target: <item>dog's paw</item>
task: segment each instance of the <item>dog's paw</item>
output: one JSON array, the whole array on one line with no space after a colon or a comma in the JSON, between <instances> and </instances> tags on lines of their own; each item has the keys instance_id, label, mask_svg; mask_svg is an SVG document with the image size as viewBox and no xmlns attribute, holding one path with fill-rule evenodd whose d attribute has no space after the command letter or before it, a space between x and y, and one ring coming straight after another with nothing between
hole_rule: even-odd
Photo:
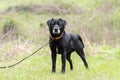
<instances>
[{"instance_id":1,"label":"dog's paw","mask_svg":"<svg viewBox=\"0 0 120 80\"><path fill-rule=\"evenodd\" d=\"M60 72L63 74L65 74L65 71L63 70Z\"/></svg>"},{"instance_id":2,"label":"dog's paw","mask_svg":"<svg viewBox=\"0 0 120 80\"><path fill-rule=\"evenodd\" d=\"M57 71L53 70L52 69L52 73L55 73Z\"/></svg>"}]
</instances>

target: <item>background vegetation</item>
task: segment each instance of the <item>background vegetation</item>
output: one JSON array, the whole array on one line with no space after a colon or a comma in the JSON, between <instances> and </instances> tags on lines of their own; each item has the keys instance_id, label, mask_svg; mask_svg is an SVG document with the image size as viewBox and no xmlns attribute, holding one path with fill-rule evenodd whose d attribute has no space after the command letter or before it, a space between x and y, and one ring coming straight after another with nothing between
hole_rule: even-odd
<instances>
[{"instance_id":1,"label":"background vegetation","mask_svg":"<svg viewBox=\"0 0 120 80\"><path fill-rule=\"evenodd\" d=\"M48 42L49 32L46 23L47 20L53 18L62 18L66 20L67 22L66 30L72 33L76 33L81 35L84 41L85 45L85 49L86 57L90 67L90 70L86 70L80 58L74 53L72 54L72 58L74 65L74 70L72 71L69 70L69 65L67 62L66 74L64 74L64 75L60 73L61 68L60 55L58 55L57 60L57 71L55 74L51 74L51 62L50 51L48 46L41 50L37 54L20 64L15 67L7 69L0 70L0 79L3 80L59 80L63 80L61 79L70 80L120 80L120 63L119 65L120 59L120 1L118 0L58 0L60 1L54 0L18 0L1 0L0 3L0 66L4 66L12 64L16 62L26 56L30 54L45 43Z\"/></svg>"}]
</instances>

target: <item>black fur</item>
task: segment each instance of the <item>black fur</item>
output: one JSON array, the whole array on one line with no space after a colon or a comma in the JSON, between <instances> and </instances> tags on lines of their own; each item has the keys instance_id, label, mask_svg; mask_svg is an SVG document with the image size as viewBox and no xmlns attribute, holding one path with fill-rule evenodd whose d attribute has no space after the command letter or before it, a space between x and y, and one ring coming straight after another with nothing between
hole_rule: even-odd
<instances>
[{"instance_id":1,"label":"black fur","mask_svg":"<svg viewBox=\"0 0 120 80\"><path fill-rule=\"evenodd\" d=\"M74 51L78 52L77 53L81 58L84 63L85 67L88 68L88 64L85 58L85 55L83 50L84 46L84 44L81 37L78 35L69 33L65 31L66 21L62 19L55 19L53 18L49 20L48 19L47 24L49 28L50 34L51 35L49 41L50 49L51 49L52 65L52 72L55 72L56 70L56 57L57 53L60 54L61 54L62 64L62 71L60 72L65 73L66 62L66 58L67 59L70 65L70 68L72 71L73 67L73 66L71 58L71 53ZM63 33L63 35L60 39L56 40L52 39L60 36L62 35Z\"/></svg>"}]
</instances>

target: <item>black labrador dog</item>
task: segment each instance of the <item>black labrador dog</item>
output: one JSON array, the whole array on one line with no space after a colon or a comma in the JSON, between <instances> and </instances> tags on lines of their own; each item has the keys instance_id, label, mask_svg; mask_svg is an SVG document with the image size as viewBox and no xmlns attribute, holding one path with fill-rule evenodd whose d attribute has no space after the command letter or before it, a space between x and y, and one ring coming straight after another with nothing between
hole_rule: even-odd
<instances>
[{"instance_id":1,"label":"black labrador dog","mask_svg":"<svg viewBox=\"0 0 120 80\"><path fill-rule=\"evenodd\" d=\"M85 67L88 68L88 64L85 58L85 55L83 50L84 46L82 39L79 35L69 33L65 31L66 21L62 19L55 19L53 18L47 21L48 28L49 26L50 36L49 43L51 51L52 63L52 72L55 72L56 70L56 56L57 52L59 54L61 54L62 64L62 71L60 72L65 73L66 62L66 58L67 59L70 65L70 68L72 71L73 67L73 66L71 58L71 53L74 51L78 52L77 53L81 58L84 63Z\"/></svg>"}]
</instances>

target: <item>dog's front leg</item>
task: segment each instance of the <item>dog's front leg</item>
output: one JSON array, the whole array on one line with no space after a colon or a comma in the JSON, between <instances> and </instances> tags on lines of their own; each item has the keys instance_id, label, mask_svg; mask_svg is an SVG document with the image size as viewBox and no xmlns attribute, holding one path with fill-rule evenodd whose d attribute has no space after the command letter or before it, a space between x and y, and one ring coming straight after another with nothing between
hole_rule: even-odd
<instances>
[{"instance_id":1,"label":"dog's front leg","mask_svg":"<svg viewBox=\"0 0 120 80\"><path fill-rule=\"evenodd\" d=\"M61 73L65 73L66 63L66 52L65 50L61 56L62 62L62 69Z\"/></svg>"},{"instance_id":2,"label":"dog's front leg","mask_svg":"<svg viewBox=\"0 0 120 80\"><path fill-rule=\"evenodd\" d=\"M53 51L51 55L52 59L52 73L56 72L56 53L54 52Z\"/></svg>"}]
</instances>

